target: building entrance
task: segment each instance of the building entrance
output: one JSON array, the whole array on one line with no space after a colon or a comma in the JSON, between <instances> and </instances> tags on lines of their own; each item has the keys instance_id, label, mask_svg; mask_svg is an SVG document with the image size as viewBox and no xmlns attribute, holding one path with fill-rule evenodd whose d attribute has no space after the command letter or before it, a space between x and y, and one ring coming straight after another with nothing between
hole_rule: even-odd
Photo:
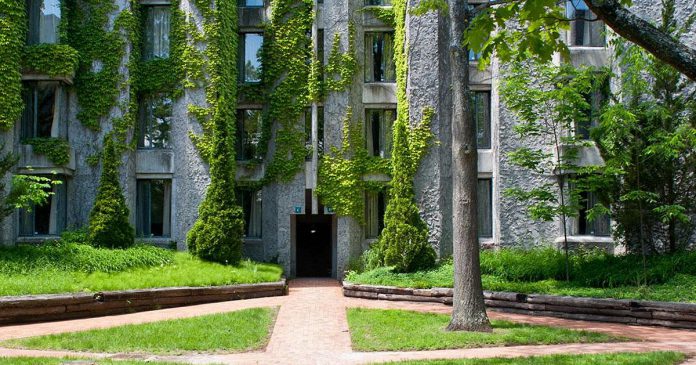
<instances>
[{"instance_id":1,"label":"building entrance","mask_svg":"<svg viewBox=\"0 0 696 365\"><path fill-rule=\"evenodd\" d=\"M295 231L296 233L296 268L298 277L331 277L332 271L332 215L325 215L297 215Z\"/></svg>"}]
</instances>

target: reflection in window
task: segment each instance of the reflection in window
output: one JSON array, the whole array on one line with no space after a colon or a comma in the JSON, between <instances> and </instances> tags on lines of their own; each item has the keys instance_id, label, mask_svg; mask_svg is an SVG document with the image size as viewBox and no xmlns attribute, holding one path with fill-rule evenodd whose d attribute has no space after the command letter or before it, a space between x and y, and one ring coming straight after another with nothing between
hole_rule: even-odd
<instances>
[{"instance_id":1,"label":"reflection in window","mask_svg":"<svg viewBox=\"0 0 696 365\"><path fill-rule=\"evenodd\" d=\"M603 214L593 220L589 220L589 210L599 203L596 193L583 191L580 195L581 197L580 205L581 207L578 213L577 228L577 234L581 235L602 236L610 236L610 219L607 214Z\"/></svg>"},{"instance_id":2,"label":"reflection in window","mask_svg":"<svg viewBox=\"0 0 696 365\"><path fill-rule=\"evenodd\" d=\"M243 33L243 47L239 47L243 52L243 56L239 58L243 61L242 72L243 82L261 82L261 66L260 53L263 43L263 35L259 33Z\"/></svg>"},{"instance_id":3,"label":"reflection in window","mask_svg":"<svg viewBox=\"0 0 696 365\"><path fill-rule=\"evenodd\" d=\"M171 180L137 180L137 194L136 198L137 202L137 219L136 232L139 237L171 237Z\"/></svg>"},{"instance_id":4,"label":"reflection in window","mask_svg":"<svg viewBox=\"0 0 696 365\"><path fill-rule=\"evenodd\" d=\"M264 0L239 0L238 3L239 6L248 7L263 7L264 5Z\"/></svg>"},{"instance_id":5,"label":"reflection in window","mask_svg":"<svg viewBox=\"0 0 696 365\"><path fill-rule=\"evenodd\" d=\"M604 47L606 44L604 30L605 32L605 24L597 19L596 15L589 9L584 0L569 0L566 4L566 11L568 19L571 19L570 42L571 46L579 46Z\"/></svg>"},{"instance_id":6,"label":"reflection in window","mask_svg":"<svg viewBox=\"0 0 696 365\"><path fill-rule=\"evenodd\" d=\"M59 107L61 94L58 82L25 82L23 90L24 110L22 115L21 128L21 138L52 137L52 132L54 125L54 121L59 121Z\"/></svg>"},{"instance_id":7,"label":"reflection in window","mask_svg":"<svg viewBox=\"0 0 696 365\"><path fill-rule=\"evenodd\" d=\"M262 238L262 195L261 190L254 190L241 188L236 190L236 196L238 204L241 206L244 214L245 228L245 238Z\"/></svg>"},{"instance_id":8,"label":"reflection in window","mask_svg":"<svg viewBox=\"0 0 696 365\"><path fill-rule=\"evenodd\" d=\"M395 73L393 32L369 32L365 34L365 82L395 82L396 75Z\"/></svg>"},{"instance_id":9,"label":"reflection in window","mask_svg":"<svg viewBox=\"0 0 696 365\"><path fill-rule=\"evenodd\" d=\"M491 149L491 135L490 92L486 91L472 91L471 96L471 115L477 126L477 145L479 149Z\"/></svg>"},{"instance_id":10,"label":"reflection in window","mask_svg":"<svg viewBox=\"0 0 696 365\"><path fill-rule=\"evenodd\" d=\"M63 183L53 185L51 189L53 193L43 205L35 205L28 209L19 209L19 236L28 236L59 235L64 230L66 225L67 205L67 182L63 179L59 179L54 176L49 176L53 180L61 180Z\"/></svg>"},{"instance_id":11,"label":"reflection in window","mask_svg":"<svg viewBox=\"0 0 696 365\"><path fill-rule=\"evenodd\" d=\"M387 203L387 193L383 190L377 191L366 191L365 196L366 201L365 206L365 220L366 224L365 231L365 237L368 239L373 239L378 237L384 227L384 219Z\"/></svg>"},{"instance_id":12,"label":"reflection in window","mask_svg":"<svg viewBox=\"0 0 696 365\"><path fill-rule=\"evenodd\" d=\"M366 147L370 156L378 156L384 158L390 158L392 146L392 134L393 124L396 119L396 110L392 109L366 109L366 116L365 133L366 137Z\"/></svg>"},{"instance_id":13,"label":"reflection in window","mask_svg":"<svg viewBox=\"0 0 696 365\"><path fill-rule=\"evenodd\" d=\"M173 103L171 98L161 95L157 95L141 100L139 112L139 130L140 134L139 143L139 148L169 148L170 144L170 136L173 107Z\"/></svg>"},{"instance_id":14,"label":"reflection in window","mask_svg":"<svg viewBox=\"0 0 696 365\"><path fill-rule=\"evenodd\" d=\"M254 159L258 157L258 147L261 137L262 114L261 110L247 109L238 110L236 134L236 160L243 161Z\"/></svg>"},{"instance_id":15,"label":"reflection in window","mask_svg":"<svg viewBox=\"0 0 696 365\"><path fill-rule=\"evenodd\" d=\"M392 5L392 4L391 0L365 0L364 6L388 6Z\"/></svg>"},{"instance_id":16,"label":"reflection in window","mask_svg":"<svg viewBox=\"0 0 696 365\"><path fill-rule=\"evenodd\" d=\"M49 43L53 44L59 42L59 29L61 18L61 7L60 0L26 0L26 4L28 19L28 23L27 44L31 45L43 43Z\"/></svg>"},{"instance_id":17,"label":"reflection in window","mask_svg":"<svg viewBox=\"0 0 696 365\"><path fill-rule=\"evenodd\" d=\"M146 15L145 19L144 42L144 48L143 57L147 60L155 58L168 58L170 51L170 6L149 6L145 8Z\"/></svg>"},{"instance_id":18,"label":"reflection in window","mask_svg":"<svg viewBox=\"0 0 696 365\"><path fill-rule=\"evenodd\" d=\"M478 205L478 234L479 238L489 238L493 237L493 218L492 209L493 205L492 198L492 179L478 179L477 195Z\"/></svg>"},{"instance_id":19,"label":"reflection in window","mask_svg":"<svg viewBox=\"0 0 696 365\"><path fill-rule=\"evenodd\" d=\"M479 60L481 56L481 53L475 52L473 50L469 50L469 61L474 62L480 61Z\"/></svg>"}]
</instances>

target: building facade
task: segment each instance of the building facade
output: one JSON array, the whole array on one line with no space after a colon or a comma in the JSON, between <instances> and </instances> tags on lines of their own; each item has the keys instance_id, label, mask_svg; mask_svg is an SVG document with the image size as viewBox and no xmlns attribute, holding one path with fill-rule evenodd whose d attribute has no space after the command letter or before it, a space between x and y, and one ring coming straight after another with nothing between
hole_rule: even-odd
<instances>
[{"instance_id":1,"label":"building facade","mask_svg":"<svg viewBox=\"0 0 696 365\"><path fill-rule=\"evenodd\" d=\"M244 211L246 224L245 255L256 260L279 262L290 276L312 275L341 277L345 269L379 236L387 198L383 192L365 192L365 220L339 216L317 198L317 162L321 153L341 144L342 124L350 108L354 118L364 121L365 148L374 156L389 158L391 143L391 127L397 108L396 76L393 56L394 26L368 8L389 8L390 0L326 0L317 2L312 35L320 61L327 63L336 35L343 50L349 49L349 34L353 34L359 67L348 90L330 93L298 120L298 128L306 128L307 146L312 151L301 172L288 182L272 182L259 186L268 163L249 163L257 154L265 104L239 98L237 108L237 198ZM2 224L2 240L6 243L39 241L56 237L64 230L85 226L96 195L100 169L93 159L108 128L89 129L79 119L81 106L72 75L54 76L25 71L22 76L25 111L13 130L4 134L5 149L20 156L16 173L52 176L62 181L47 204L29 211L17 211ZM103 127L124 116L123 104L134 103L138 106L137 125L131 135L135 146L122 155L121 182L139 241L186 249L186 234L197 218L197 210L209 183L208 166L190 135L203 133L201 125L191 115L189 105L205 102L205 89L188 86L180 96L133 96L126 84L118 96L119 102L101 122ZM485 71L477 68L477 54L470 54L474 115L478 125L479 167L479 226L481 244L487 247L553 245L562 234L560 222L532 222L523 205L501 194L511 186L529 187L550 177L533 176L510 163L506 155L521 144L513 129L515 117L500 101L497 85L501 66L495 59ZM443 17L433 12L420 16L407 15L408 76L407 89L412 124L420 120L425 107L435 111L431 129L438 143L433 143L415 178L416 199L430 232L430 240L440 257L452 253L451 104L448 49L441 41L448 33ZM134 47L141 47L142 59L165 59L171 56L173 10L178 10L198 28L204 25L195 0L141 0L137 3L124 0L113 0L114 7L108 14L111 23L134 6L138 6L142 27L141 44L127 43L119 75L128 80L128 58ZM239 85L256 85L261 79L265 24L271 15L269 0L238 0ZM602 23L576 19L567 35L573 64L605 65L609 57ZM62 0L27 0L29 33L27 44L61 43ZM571 243L612 246L609 220L588 221L582 211L571 225ZM54 162L26 141L38 138L60 139L69 142L69 161ZM602 163L596 148L586 147L581 156L589 163ZM647 16L656 18L660 10L636 1L635 9ZM574 17L590 19L591 13L580 3L573 7ZM371 180L387 182L387 176L365 176ZM578 126L576 133L586 133L587 126ZM92 72L99 72L99 62L95 62ZM408 0L412 7L420 1ZM272 139L269 154L275 149Z\"/></svg>"}]
</instances>

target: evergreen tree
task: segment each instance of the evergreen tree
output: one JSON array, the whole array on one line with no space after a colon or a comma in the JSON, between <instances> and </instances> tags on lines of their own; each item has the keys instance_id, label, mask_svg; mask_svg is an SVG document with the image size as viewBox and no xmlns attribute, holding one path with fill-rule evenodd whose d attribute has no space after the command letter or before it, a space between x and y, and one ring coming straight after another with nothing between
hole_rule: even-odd
<instances>
[{"instance_id":1,"label":"evergreen tree","mask_svg":"<svg viewBox=\"0 0 696 365\"><path fill-rule=\"evenodd\" d=\"M134 245L134 230L129 221L129 211L119 181L119 156L113 137L108 134L105 138L102 159L102 171L96 199L89 218L89 228L88 241L94 246L114 248L126 248Z\"/></svg>"}]
</instances>

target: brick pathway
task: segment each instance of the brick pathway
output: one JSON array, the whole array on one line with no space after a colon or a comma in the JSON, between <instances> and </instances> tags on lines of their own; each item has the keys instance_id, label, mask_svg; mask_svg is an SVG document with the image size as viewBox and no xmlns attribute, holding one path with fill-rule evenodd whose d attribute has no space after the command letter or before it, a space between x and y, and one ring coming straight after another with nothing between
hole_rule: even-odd
<instances>
[{"instance_id":1,"label":"brick pathway","mask_svg":"<svg viewBox=\"0 0 696 365\"><path fill-rule=\"evenodd\" d=\"M413 359L433 359L507 357L568 353L600 353L609 352L670 350L684 352L691 356L696 356L696 331L589 322L489 312L491 319L502 319L533 324L539 324L602 332L636 338L635 342L604 344L572 344L545 346L524 346L405 352L353 352L351 348L345 309L349 307L400 309L444 313L450 313L451 307L438 304L377 301L343 297L339 285L335 280L321 279L299 279L290 282L290 296L208 304L99 318L4 327L0 328L0 340L149 322L231 311L254 307L281 306L268 347L262 352L212 355L202 354L187 354L175 356L156 356L144 354L94 354L58 351L22 350L0 348L0 356L48 356L52 357L73 356L94 358L141 359L187 362L195 364L223 363L228 364L356 364Z\"/></svg>"}]
</instances>

